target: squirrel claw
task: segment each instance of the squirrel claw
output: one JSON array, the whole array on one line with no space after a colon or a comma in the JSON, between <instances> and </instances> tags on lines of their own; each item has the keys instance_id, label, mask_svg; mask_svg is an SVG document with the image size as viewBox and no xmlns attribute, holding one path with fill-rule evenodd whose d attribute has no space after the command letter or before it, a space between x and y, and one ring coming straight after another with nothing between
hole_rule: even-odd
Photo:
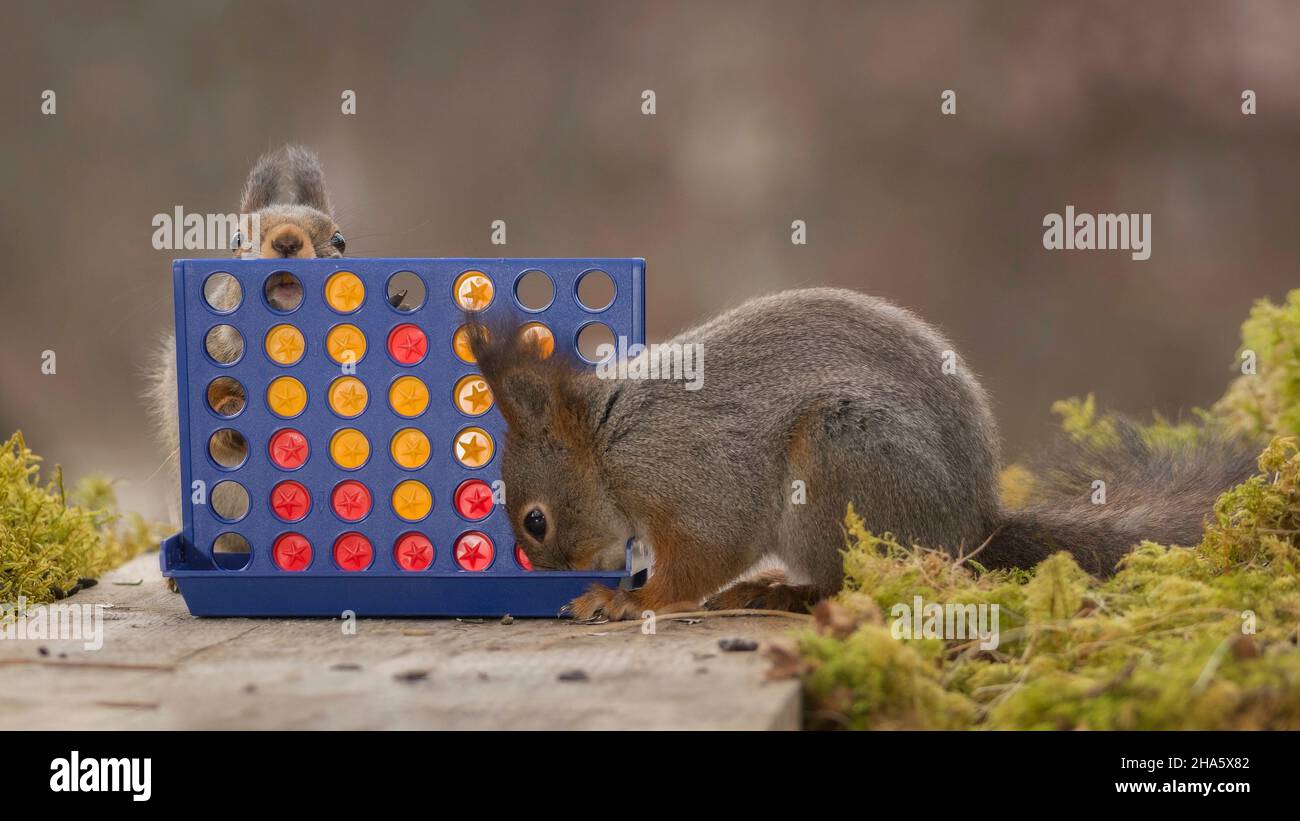
<instances>
[{"instance_id":1,"label":"squirrel claw","mask_svg":"<svg viewBox=\"0 0 1300 821\"><path fill-rule=\"evenodd\" d=\"M639 602L635 600L633 594L623 590L614 590L594 583L586 592L561 608L561 612L581 623L602 623L606 621L617 621L639 617L642 609Z\"/></svg>"}]
</instances>

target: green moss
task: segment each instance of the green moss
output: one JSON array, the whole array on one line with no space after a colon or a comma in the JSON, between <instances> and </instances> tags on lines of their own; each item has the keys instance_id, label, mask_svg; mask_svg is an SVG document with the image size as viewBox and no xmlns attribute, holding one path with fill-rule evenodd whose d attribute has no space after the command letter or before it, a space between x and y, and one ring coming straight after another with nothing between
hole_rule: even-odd
<instances>
[{"instance_id":1,"label":"green moss","mask_svg":"<svg viewBox=\"0 0 1300 821\"><path fill-rule=\"evenodd\" d=\"M796 636L798 665L785 667L804 676L810 726L868 729L890 727L1000 729L1300 729L1300 398L1300 292L1296 290L1281 307L1260 301L1243 327L1243 347L1257 354L1257 374L1240 376L1211 411L1197 411L1195 422L1173 424L1158 416L1140 432L1153 446L1192 442L1205 430L1274 437L1259 459L1259 474L1219 497L1200 543L1187 549L1144 542L1125 558L1114 576L1103 581L1084 574L1068 554L1058 554L1025 571L986 572L976 564L868 532L851 506L846 514L845 587L833 603L818 608L815 627ZM987 651L971 640L894 638L886 612L918 595L939 604L999 604L999 646ZM1117 424L1089 397L1058 402L1054 407L1068 435L1102 448L1116 441ZM1003 473L1002 487L1017 498L1033 496L1033 476L1017 468Z\"/></svg>"},{"instance_id":2,"label":"green moss","mask_svg":"<svg viewBox=\"0 0 1300 821\"><path fill-rule=\"evenodd\" d=\"M1224 495L1202 542L1191 549L1145 543L1132 554L1110 580L1098 580L1082 572L1067 553L1055 554L1030 572L984 572L938 552L867 533L853 510L847 515L846 586L830 608L819 611L817 627L798 635L811 725L862 729L891 727L1023 729L1300 728L1300 652L1294 643L1300 619L1300 553L1295 534L1279 535L1299 513L1300 458L1292 441L1269 449L1289 454L1274 481L1262 476ZM970 640L894 639L886 612L917 595L938 604L999 604L999 645L985 652Z\"/></svg>"},{"instance_id":3,"label":"green moss","mask_svg":"<svg viewBox=\"0 0 1300 821\"><path fill-rule=\"evenodd\" d=\"M1241 371L1244 355L1254 354L1255 373L1239 375L1213 410L1232 430L1255 436L1300 435L1300 288L1290 292L1282 305L1274 305L1266 300L1258 300L1242 328L1242 340L1234 370Z\"/></svg>"},{"instance_id":4,"label":"green moss","mask_svg":"<svg viewBox=\"0 0 1300 821\"><path fill-rule=\"evenodd\" d=\"M84 480L72 493L66 493L61 469L55 468L53 479L42 485L39 468L40 458L28 449L20 432L13 434L0 451L0 602L12 603L25 596L29 604L43 603L64 597L89 580L157 543L161 530L135 514L123 516L117 512L112 484L101 477Z\"/></svg>"},{"instance_id":5,"label":"green moss","mask_svg":"<svg viewBox=\"0 0 1300 821\"><path fill-rule=\"evenodd\" d=\"M1003 469L999 475L1000 497L1004 506L1014 509L1024 507L1032 498L1035 485L1035 480L1033 474L1023 466L1013 464Z\"/></svg>"},{"instance_id":6,"label":"green moss","mask_svg":"<svg viewBox=\"0 0 1300 821\"><path fill-rule=\"evenodd\" d=\"M1093 446L1103 448L1118 443L1119 435L1114 415L1098 413L1094 394L1088 394L1086 398L1073 397L1052 403L1051 411L1060 417L1063 431L1073 438ZM1209 427L1217 428L1222 422L1210 412L1197 408L1191 411L1195 421L1172 422L1158 413L1153 413L1151 423L1138 426L1138 431L1150 446L1172 448L1183 445L1194 443L1202 431Z\"/></svg>"},{"instance_id":7,"label":"green moss","mask_svg":"<svg viewBox=\"0 0 1300 821\"><path fill-rule=\"evenodd\" d=\"M846 641L810 634L803 645L804 654L815 661L807 680L808 690L822 695L814 710L821 722L855 728L873 728L910 727L928 729L956 729L968 725L975 717L975 705L968 699L945 688L940 678L941 668L936 659L943 649L935 642L902 643L894 639L886 628L870 623L859 628Z\"/></svg>"},{"instance_id":8,"label":"green moss","mask_svg":"<svg viewBox=\"0 0 1300 821\"><path fill-rule=\"evenodd\" d=\"M1084 441L1097 446L1104 446L1117 442L1118 436L1113 423L1110 419L1098 416L1096 406L1095 396L1090 393L1083 399L1073 397L1052 403L1051 412L1061 417L1061 426L1066 434L1079 441Z\"/></svg>"}]
</instances>

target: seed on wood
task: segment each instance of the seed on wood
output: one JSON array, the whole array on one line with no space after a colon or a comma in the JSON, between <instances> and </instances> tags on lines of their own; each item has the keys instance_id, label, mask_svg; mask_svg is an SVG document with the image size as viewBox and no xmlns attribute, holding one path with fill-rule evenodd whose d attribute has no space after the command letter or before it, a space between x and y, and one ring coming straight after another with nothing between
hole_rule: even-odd
<instances>
[{"instance_id":1,"label":"seed on wood","mask_svg":"<svg viewBox=\"0 0 1300 821\"><path fill-rule=\"evenodd\" d=\"M749 639L733 638L720 639L718 645L720 649L726 652L750 652L758 649L758 642Z\"/></svg>"},{"instance_id":2,"label":"seed on wood","mask_svg":"<svg viewBox=\"0 0 1300 821\"><path fill-rule=\"evenodd\" d=\"M574 669L560 672L556 679L563 682L584 682L589 681L589 676L584 670L578 669Z\"/></svg>"},{"instance_id":3,"label":"seed on wood","mask_svg":"<svg viewBox=\"0 0 1300 821\"><path fill-rule=\"evenodd\" d=\"M394 674L394 679L403 682L417 682L426 679L429 675L429 670L410 670Z\"/></svg>"}]
</instances>

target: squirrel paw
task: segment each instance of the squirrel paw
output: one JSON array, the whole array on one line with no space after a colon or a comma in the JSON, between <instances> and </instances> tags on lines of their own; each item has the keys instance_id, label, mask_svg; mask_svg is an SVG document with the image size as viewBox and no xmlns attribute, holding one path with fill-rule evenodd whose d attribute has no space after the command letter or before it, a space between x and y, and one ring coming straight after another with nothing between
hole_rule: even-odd
<instances>
[{"instance_id":1,"label":"squirrel paw","mask_svg":"<svg viewBox=\"0 0 1300 821\"><path fill-rule=\"evenodd\" d=\"M600 619L615 621L640 618L643 608L634 592L613 589L594 583L586 593L576 598L564 607L558 614L562 617L570 617L578 621L590 621Z\"/></svg>"},{"instance_id":2,"label":"squirrel paw","mask_svg":"<svg viewBox=\"0 0 1300 821\"><path fill-rule=\"evenodd\" d=\"M754 609L779 610L793 612L807 612L821 597L812 585L792 585L766 580L737 582L705 600L702 608L709 610Z\"/></svg>"}]
</instances>

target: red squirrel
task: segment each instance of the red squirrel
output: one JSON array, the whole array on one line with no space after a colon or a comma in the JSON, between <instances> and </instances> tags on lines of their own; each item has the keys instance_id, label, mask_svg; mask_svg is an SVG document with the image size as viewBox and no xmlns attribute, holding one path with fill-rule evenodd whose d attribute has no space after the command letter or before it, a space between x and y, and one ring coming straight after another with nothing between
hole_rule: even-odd
<instances>
[{"instance_id":1,"label":"red squirrel","mask_svg":"<svg viewBox=\"0 0 1300 821\"><path fill-rule=\"evenodd\" d=\"M342 257L347 243L333 216L322 168L317 156L305 147L290 145L266 153L254 165L246 181L240 203L240 214L255 216L261 237L235 237L235 257L293 258ZM160 439L167 452L174 484L179 486L179 439L175 339L169 332L156 352L149 376L148 401ZM289 308L297 305L303 296L301 283L289 275L279 275L266 284L266 298L273 307ZM220 361L234 361L243 353L243 338L224 324L208 339L209 353ZM241 408L246 400L239 383L217 380L209 390L209 405L219 412ZM221 432L213 442L213 457L233 465L244 461L248 444L240 437ZM217 310L234 308L240 300L239 285L231 278L226 278L206 297ZM214 497L213 504L221 506L221 500Z\"/></svg>"},{"instance_id":2,"label":"red squirrel","mask_svg":"<svg viewBox=\"0 0 1300 821\"><path fill-rule=\"evenodd\" d=\"M697 391L663 379L608 379L547 354L529 335L491 329L470 316L470 344L508 426L502 458L507 513L525 554L538 569L622 568L626 540L639 538L654 556L649 581L638 591L594 586L566 609L574 617L638 618L647 610L749 607L800 610L841 589L844 512L851 502L870 530L958 554L981 550L978 561L989 567L1030 566L1057 550L1070 550L1085 569L1104 575L1141 539L1188 544L1195 541L1217 495L1253 473L1254 452L1243 443L1210 441L1175 452L1153 450L1131 426L1120 424L1120 444L1102 451L1067 441L1038 475L1035 504L1019 510L1005 510L999 501L1000 439L987 396L975 375L939 332L912 313L886 301L845 289L792 290L754 299L679 335L668 344L701 346L707 367ZM786 571L737 581L762 559L779 559ZM1096 478L1108 483L1108 503L1094 506L1090 498Z\"/></svg>"}]
</instances>

